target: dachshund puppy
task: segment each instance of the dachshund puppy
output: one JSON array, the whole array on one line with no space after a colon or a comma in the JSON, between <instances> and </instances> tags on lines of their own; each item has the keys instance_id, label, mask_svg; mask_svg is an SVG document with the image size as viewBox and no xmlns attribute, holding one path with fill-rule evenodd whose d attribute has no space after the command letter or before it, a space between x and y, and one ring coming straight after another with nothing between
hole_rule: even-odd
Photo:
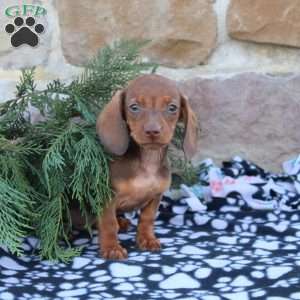
<instances>
[{"instance_id":1,"label":"dachshund puppy","mask_svg":"<svg viewBox=\"0 0 300 300\"><path fill-rule=\"evenodd\" d=\"M177 121L182 120L185 124L185 135L183 143L184 152L189 159L196 150L197 133L196 118L189 105L188 101L177 89L175 82L158 75L144 75L131 82L127 88L116 93L100 114L97 121L97 132L102 143L107 150L116 156L110 164L111 185L114 192L114 197L105 208L98 224L99 228L99 238L102 257L108 259L123 259L127 257L127 251L118 242L118 231L129 226L125 219L118 219L116 214L139 209L141 210L137 231L136 241L139 248L143 250L155 251L160 249L160 242L156 237L154 231L154 223L157 211L162 195L170 187L171 177L166 155L168 146L172 139Z\"/></svg>"}]
</instances>

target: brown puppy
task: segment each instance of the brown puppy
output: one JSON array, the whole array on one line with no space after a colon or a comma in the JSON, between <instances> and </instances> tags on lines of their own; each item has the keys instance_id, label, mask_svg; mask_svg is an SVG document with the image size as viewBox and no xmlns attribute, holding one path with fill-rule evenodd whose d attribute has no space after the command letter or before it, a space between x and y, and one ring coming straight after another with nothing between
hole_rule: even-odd
<instances>
[{"instance_id":1,"label":"brown puppy","mask_svg":"<svg viewBox=\"0 0 300 300\"><path fill-rule=\"evenodd\" d=\"M173 136L177 121L181 119L185 124L185 134L183 146L186 155L189 159L194 153L196 149L197 133L196 118L189 105L188 101L178 90L174 82L166 78L156 75L144 75L131 82L125 90L118 91L100 114L97 121L97 132L103 145L112 153L118 156L110 163L111 183L114 192L114 196L105 209L99 221L99 238L102 258L111 259L123 259L127 257L127 251L119 244L117 236L119 229L124 227L124 220L118 220L117 213L141 209L140 217L137 230L137 244L140 249L153 251L160 249L160 241L155 237L153 225L162 194L169 188L171 179L166 156L167 148Z\"/></svg>"}]
</instances>

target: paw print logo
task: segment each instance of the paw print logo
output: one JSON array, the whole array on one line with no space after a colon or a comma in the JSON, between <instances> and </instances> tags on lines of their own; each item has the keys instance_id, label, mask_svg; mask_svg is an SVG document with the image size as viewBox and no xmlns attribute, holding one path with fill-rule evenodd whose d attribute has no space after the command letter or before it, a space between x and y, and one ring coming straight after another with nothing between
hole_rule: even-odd
<instances>
[{"instance_id":1,"label":"paw print logo","mask_svg":"<svg viewBox=\"0 0 300 300\"><path fill-rule=\"evenodd\" d=\"M38 45L39 41L39 35L44 32L45 28L42 24L36 24L36 20L32 17L28 17L25 22L22 17L18 17L14 19L14 24L10 24L12 23L6 25L5 30L8 34L11 34L11 43L13 47L18 47L24 44L26 44L32 47L34 47Z\"/></svg>"}]
</instances>

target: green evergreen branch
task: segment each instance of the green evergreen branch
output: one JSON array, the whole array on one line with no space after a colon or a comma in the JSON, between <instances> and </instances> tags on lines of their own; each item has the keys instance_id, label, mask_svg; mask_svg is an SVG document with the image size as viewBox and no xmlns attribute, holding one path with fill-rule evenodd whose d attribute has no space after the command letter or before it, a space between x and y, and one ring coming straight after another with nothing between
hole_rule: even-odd
<instances>
[{"instance_id":1,"label":"green evergreen branch","mask_svg":"<svg viewBox=\"0 0 300 300\"><path fill-rule=\"evenodd\" d=\"M64 218L65 210L68 209L68 199L64 194L60 194L55 197L50 200L51 201L46 201L40 206L39 211L41 216L40 218L40 222L38 225L38 236L40 237L41 247L41 256L47 258L51 260L56 260L58 259L64 262L67 262L75 256L79 255L82 249L80 248L73 248L69 245L68 249L60 245L60 242L62 236L67 242L68 238L66 233L64 230Z\"/></svg>"},{"instance_id":2,"label":"green evergreen branch","mask_svg":"<svg viewBox=\"0 0 300 300\"><path fill-rule=\"evenodd\" d=\"M82 75L68 85L57 79L48 84L46 90L37 90L34 78L34 69L24 70L16 89L16 98L0 104L0 243L16 254L21 254L21 240L31 233L40 239L40 256L47 259L66 261L79 254L81 249L72 247L69 240L72 225L70 204L78 203L82 216L100 215L105 203L111 199L112 193L109 182L108 155L98 141L95 128L96 117L105 104L110 100L113 93L143 72L153 72L157 66L142 62L139 53L145 43L136 41L121 41L111 46L104 47L86 66ZM37 123L33 122L32 108L42 116Z\"/></svg>"},{"instance_id":3,"label":"green evergreen branch","mask_svg":"<svg viewBox=\"0 0 300 300\"><path fill-rule=\"evenodd\" d=\"M8 182L0 178L0 244L6 246L13 253L20 255L22 254L21 243L23 238L30 227L29 222L31 214L29 208L32 203L30 199L26 194L22 193L10 186Z\"/></svg>"}]
</instances>

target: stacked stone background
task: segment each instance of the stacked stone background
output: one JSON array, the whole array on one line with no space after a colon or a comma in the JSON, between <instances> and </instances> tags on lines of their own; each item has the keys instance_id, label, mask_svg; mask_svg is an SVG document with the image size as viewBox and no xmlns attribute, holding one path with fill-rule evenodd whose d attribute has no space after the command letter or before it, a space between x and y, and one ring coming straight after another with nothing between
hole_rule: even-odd
<instances>
[{"instance_id":1,"label":"stacked stone background","mask_svg":"<svg viewBox=\"0 0 300 300\"><path fill-rule=\"evenodd\" d=\"M101 47L121 38L133 38L150 39L151 42L143 54L144 58L161 64L158 73L178 81L183 91L189 98L193 107L197 114L201 131L198 150L195 161L208 157L220 161L229 158L233 155L241 155L272 170L278 170L282 161L293 157L300 153L300 0L115 0L84 0L80 1L68 0L50 0L25 2L28 4L41 5L47 9L47 15L36 20L45 25L46 31L40 37L40 45L35 48L24 46L13 48L10 43L10 36L4 31L5 25L14 21L3 14L6 8L26 1L0 0L0 102L13 97L16 83L20 74L20 68L36 66L39 87L44 87L49 80L58 78L68 81L81 72L83 64Z\"/></svg>"}]
</instances>

